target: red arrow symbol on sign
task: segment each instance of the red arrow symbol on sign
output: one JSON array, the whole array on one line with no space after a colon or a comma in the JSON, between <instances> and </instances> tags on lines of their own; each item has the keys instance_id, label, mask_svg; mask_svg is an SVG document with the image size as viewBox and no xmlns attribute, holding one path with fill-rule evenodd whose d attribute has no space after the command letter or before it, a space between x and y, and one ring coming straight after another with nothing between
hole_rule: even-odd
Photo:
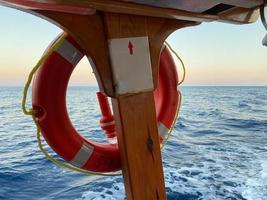
<instances>
[{"instance_id":1,"label":"red arrow symbol on sign","mask_svg":"<svg viewBox=\"0 0 267 200\"><path fill-rule=\"evenodd\" d=\"M132 55L133 55L133 45L130 40L128 44L129 54Z\"/></svg>"}]
</instances>

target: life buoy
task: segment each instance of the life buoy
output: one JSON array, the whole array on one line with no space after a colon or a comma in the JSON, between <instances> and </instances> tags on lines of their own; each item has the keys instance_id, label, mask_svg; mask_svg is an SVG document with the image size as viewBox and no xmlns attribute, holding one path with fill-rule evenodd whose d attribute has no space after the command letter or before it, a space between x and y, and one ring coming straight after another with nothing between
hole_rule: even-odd
<instances>
[{"instance_id":1,"label":"life buoy","mask_svg":"<svg viewBox=\"0 0 267 200\"><path fill-rule=\"evenodd\" d=\"M59 47L52 52L37 71L33 84L32 100L33 108L35 111L35 117L40 126L41 131L45 139L52 149L62 158L75 166L89 171L100 172L113 172L121 169L120 156L117 144L107 143L99 143L85 138L75 130L68 115L66 104L66 93L70 77L75 67L85 54L82 49L71 36L67 36ZM164 47L161 54L160 61L158 86L154 93L159 133L162 142L169 131L173 124L175 117L179 99L177 89L178 78L176 68L170 52L168 48ZM105 126L106 121L101 120L101 126ZM101 107L104 111L109 108ZM115 127L114 122L109 122Z\"/></svg>"}]
</instances>

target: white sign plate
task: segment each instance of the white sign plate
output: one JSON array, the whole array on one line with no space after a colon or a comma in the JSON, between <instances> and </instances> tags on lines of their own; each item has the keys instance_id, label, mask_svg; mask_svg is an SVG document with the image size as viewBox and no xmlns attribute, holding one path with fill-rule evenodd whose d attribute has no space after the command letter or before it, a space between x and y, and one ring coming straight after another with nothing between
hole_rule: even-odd
<instances>
[{"instance_id":1,"label":"white sign plate","mask_svg":"<svg viewBox=\"0 0 267 200\"><path fill-rule=\"evenodd\" d=\"M153 90L153 78L152 74L150 54L148 37L133 37L131 38L125 38L113 39L109 40L109 45L111 61L112 68L113 72L113 77L115 82L116 94L125 94L136 93L144 91L149 91Z\"/></svg>"}]
</instances>

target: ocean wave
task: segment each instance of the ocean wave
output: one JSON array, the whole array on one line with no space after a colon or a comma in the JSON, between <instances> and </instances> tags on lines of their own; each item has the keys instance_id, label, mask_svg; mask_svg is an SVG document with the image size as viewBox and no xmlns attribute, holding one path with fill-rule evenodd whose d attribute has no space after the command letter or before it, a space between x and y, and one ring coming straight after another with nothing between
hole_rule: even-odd
<instances>
[{"instance_id":1,"label":"ocean wave","mask_svg":"<svg viewBox=\"0 0 267 200\"><path fill-rule=\"evenodd\" d=\"M222 134L222 132L217 130L197 130L199 131L195 131L191 133L192 136L197 137L212 135L218 135Z\"/></svg>"},{"instance_id":2,"label":"ocean wave","mask_svg":"<svg viewBox=\"0 0 267 200\"><path fill-rule=\"evenodd\" d=\"M267 120L261 119L262 120L256 119L246 119L228 118L230 119L226 119L224 125L229 127L243 129L259 129L263 127L265 128L267 124Z\"/></svg>"},{"instance_id":3,"label":"ocean wave","mask_svg":"<svg viewBox=\"0 0 267 200\"><path fill-rule=\"evenodd\" d=\"M249 109L251 109L251 107L247 101L240 101L238 104L238 108Z\"/></svg>"}]
</instances>

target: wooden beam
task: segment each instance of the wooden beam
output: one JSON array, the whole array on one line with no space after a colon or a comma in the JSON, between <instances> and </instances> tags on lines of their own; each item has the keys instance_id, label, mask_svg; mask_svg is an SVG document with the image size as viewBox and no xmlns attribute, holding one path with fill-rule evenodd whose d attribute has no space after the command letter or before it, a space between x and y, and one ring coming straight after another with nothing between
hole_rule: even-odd
<instances>
[{"instance_id":1,"label":"wooden beam","mask_svg":"<svg viewBox=\"0 0 267 200\"><path fill-rule=\"evenodd\" d=\"M129 200L162 200L166 199L164 179L161 158L157 126L153 92L144 93L128 96L122 96L112 100L116 123L116 127L123 170L124 179L127 198Z\"/></svg>"},{"instance_id":2,"label":"wooden beam","mask_svg":"<svg viewBox=\"0 0 267 200\"><path fill-rule=\"evenodd\" d=\"M117 97L112 99L113 109L115 118L117 135L121 158L122 167L125 185L127 200L166 199L166 195L162 165L157 124L153 91L136 94L131 94L124 96L117 95ZM137 37L147 36L150 41L149 33L152 29L148 29L148 18L139 16L126 15L105 13L105 28L107 37L109 40L118 38ZM156 84L159 52L165 36L161 35L159 36L163 41L158 40L158 46L151 52L152 68L154 80ZM152 76L147 73L147 77Z\"/></svg>"},{"instance_id":3,"label":"wooden beam","mask_svg":"<svg viewBox=\"0 0 267 200\"><path fill-rule=\"evenodd\" d=\"M103 22L102 18L102 14L98 12L92 15L81 15L65 13L50 11L39 10L35 11L40 17L44 18L60 27L75 38L76 41L82 46L85 51L85 54L93 60L95 65L96 69L98 75L97 80L101 90L109 96L111 97L115 95L114 93L112 73L110 68L108 47L104 30Z\"/></svg>"}]
</instances>

